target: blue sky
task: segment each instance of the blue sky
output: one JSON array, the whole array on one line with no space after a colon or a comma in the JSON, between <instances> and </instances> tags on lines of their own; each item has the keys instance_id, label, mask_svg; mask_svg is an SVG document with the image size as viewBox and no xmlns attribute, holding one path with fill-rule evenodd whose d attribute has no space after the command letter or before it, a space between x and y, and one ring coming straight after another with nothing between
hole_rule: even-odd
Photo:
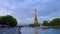
<instances>
[{"instance_id":1,"label":"blue sky","mask_svg":"<svg viewBox=\"0 0 60 34\"><path fill-rule=\"evenodd\" d=\"M59 18L60 16L60 0L0 0L0 16L9 15L11 15L17 19L18 23L18 25L27 24L32 24L34 21L34 10L36 7L37 11L37 15L39 23L41 23L45 20L48 20L49 21L55 18Z\"/></svg>"}]
</instances>

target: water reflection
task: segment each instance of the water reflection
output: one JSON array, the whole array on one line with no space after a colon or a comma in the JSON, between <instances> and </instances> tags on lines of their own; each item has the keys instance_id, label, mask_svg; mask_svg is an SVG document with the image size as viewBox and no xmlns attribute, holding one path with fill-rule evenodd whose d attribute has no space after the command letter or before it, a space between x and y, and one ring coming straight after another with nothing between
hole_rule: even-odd
<instances>
[{"instance_id":1,"label":"water reflection","mask_svg":"<svg viewBox=\"0 0 60 34\"><path fill-rule=\"evenodd\" d=\"M38 28L35 28L35 34L38 34Z\"/></svg>"},{"instance_id":2,"label":"water reflection","mask_svg":"<svg viewBox=\"0 0 60 34\"><path fill-rule=\"evenodd\" d=\"M18 34L21 34L21 30L20 32L21 28L18 28Z\"/></svg>"},{"instance_id":3,"label":"water reflection","mask_svg":"<svg viewBox=\"0 0 60 34\"><path fill-rule=\"evenodd\" d=\"M45 29L40 28L36 27L38 28L34 27L25 27L21 28L20 32L21 30L21 34L60 34L60 29L51 29L53 28Z\"/></svg>"}]
</instances>

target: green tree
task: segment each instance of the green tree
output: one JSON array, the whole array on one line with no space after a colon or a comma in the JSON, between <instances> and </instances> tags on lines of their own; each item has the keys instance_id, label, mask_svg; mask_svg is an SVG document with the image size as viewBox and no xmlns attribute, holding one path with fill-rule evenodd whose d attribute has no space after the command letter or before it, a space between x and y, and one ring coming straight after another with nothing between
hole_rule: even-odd
<instances>
[{"instance_id":1,"label":"green tree","mask_svg":"<svg viewBox=\"0 0 60 34\"><path fill-rule=\"evenodd\" d=\"M1 17L0 19L0 25L1 23Z\"/></svg>"},{"instance_id":2,"label":"green tree","mask_svg":"<svg viewBox=\"0 0 60 34\"><path fill-rule=\"evenodd\" d=\"M9 15L5 16L3 16L2 19L2 24L7 24L8 25L9 23L9 26L13 26L11 27L16 26L17 26L17 20L13 17Z\"/></svg>"},{"instance_id":3,"label":"green tree","mask_svg":"<svg viewBox=\"0 0 60 34\"><path fill-rule=\"evenodd\" d=\"M44 20L46 21L43 21L43 25L45 26L49 25L48 21Z\"/></svg>"},{"instance_id":4,"label":"green tree","mask_svg":"<svg viewBox=\"0 0 60 34\"><path fill-rule=\"evenodd\" d=\"M52 20L51 23L52 26L56 26L60 25L60 18L56 18Z\"/></svg>"},{"instance_id":5,"label":"green tree","mask_svg":"<svg viewBox=\"0 0 60 34\"><path fill-rule=\"evenodd\" d=\"M9 28L9 22L6 22L6 24Z\"/></svg>"}]
</instances>

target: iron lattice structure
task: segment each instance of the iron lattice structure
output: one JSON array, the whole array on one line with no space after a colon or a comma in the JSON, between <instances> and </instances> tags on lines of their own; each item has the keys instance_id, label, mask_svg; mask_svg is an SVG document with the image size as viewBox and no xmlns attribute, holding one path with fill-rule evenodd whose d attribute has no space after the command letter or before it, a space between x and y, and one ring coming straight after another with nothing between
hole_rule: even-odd
<instances>
[{"instance_id":1,"label":"iron lattice structure","mask_svg":"<svg viewBox=\"0 0 60 34\"><path fill-rule=\"evenodd\" d=\"M34 11L34 25L37 26L39 25L37 17L36 8Z\"/></svg>"}]
</instances>

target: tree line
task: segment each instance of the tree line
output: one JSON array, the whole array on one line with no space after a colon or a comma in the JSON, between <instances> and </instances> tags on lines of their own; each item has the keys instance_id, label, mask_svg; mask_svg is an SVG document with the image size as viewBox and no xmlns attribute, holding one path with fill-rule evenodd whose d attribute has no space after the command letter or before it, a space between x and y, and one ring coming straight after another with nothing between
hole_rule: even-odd
<instances>
[{"instance_id":1,"label":"tree line","mask_svg":"<svg viewBox=\"0 0 60 34\"><path fill-rule=\"evenodd\" d=\"M54 18L52 21L48 22L47 20L43 21L43 25L46 26L60 26L60 18Z\"/></svg>"},{"instance_id":2,"label":"tree line","mask_svg":"<svg viewBox=\"0 0 60 34\"><path fill-rule=\"evenodd\" d=\"M17 21L14 17L10 15L5 15L7 16L1 16L0 19L0 24L5 25L9 26L7 27L12 27L17 26Z\"/></svg>"}]
</instances>

